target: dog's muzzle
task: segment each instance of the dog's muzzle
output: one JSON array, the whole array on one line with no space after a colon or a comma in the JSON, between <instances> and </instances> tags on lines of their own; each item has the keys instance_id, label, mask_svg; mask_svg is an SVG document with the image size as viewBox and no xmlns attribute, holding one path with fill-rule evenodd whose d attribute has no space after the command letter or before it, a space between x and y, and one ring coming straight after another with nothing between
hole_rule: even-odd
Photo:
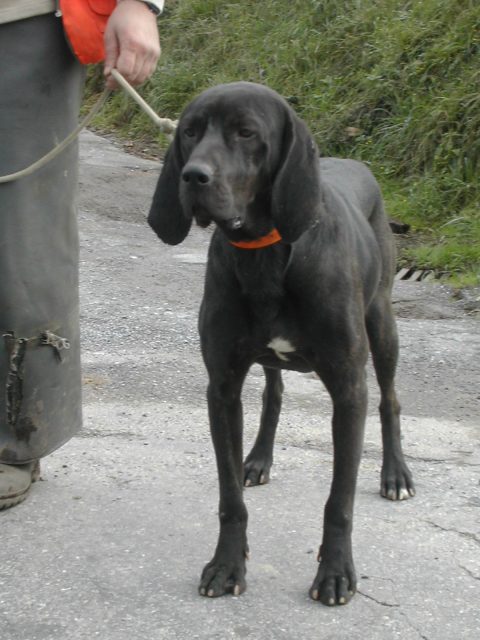
<instances>
[{"instance_id":1,"label":"dog's muzzle","mask_svg":"<svg viewBox=\"0 0 480 640\"><path fill-rule=\"evenodd\" d=\"M241 216L237 215L232 211L233 205L233 199L231 194L215 176L213 168L206 162L188 162L181 172L181 199L196 220L199 226L206 227L212 221L225 228L232 231L238 231L243 227L244 222Z\"/></svg>"}]
</instances>

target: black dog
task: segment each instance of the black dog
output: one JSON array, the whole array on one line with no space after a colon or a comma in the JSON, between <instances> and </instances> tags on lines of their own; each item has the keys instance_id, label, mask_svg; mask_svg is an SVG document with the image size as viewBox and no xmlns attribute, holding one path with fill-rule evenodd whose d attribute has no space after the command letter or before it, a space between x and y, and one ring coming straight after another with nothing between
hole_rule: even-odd
<instances>
[{"instance_id":1,"label":"black dog","mask_svg":"<svg viewBox=\"0 0 480 640\"><path fill-rule=\"evenodd\" d=\"M318 150L307 128L278 94L260 85L242 82L218 86L204 92L185 109L159 179L148 221L161 240L174 245L184 240L194 219L203 227L213 221L217 226L211 243L199 323L203 357L209 374L208 407L220 482L220 534L214 557L204 569L199 588L201 595L218 596L230 591L237 595L245 589L245 561L248 551L246 535L247 513L242 496L243 485L267 482L272 459L273 440L281 406L282 384L280 368L317 372L333 400L334 465L331 492L325 508L323 540L320 549L320 565L309 594L327 605L345 604L355 592L356 582L351 547L352 517L357 472L361 456L367 401L365 366L370 346L381 392L380 411L383 437L382 496L398 501L414 495L414 486L400 446L399 405L393 388L398 346L390 299L394 267L393 240L377 183L366 166L354 161L318 157ZM255 361L264 367L266 378L260 431L253 449L243 464L241 389L248 370Z\"/></svg>"}]
</instances>

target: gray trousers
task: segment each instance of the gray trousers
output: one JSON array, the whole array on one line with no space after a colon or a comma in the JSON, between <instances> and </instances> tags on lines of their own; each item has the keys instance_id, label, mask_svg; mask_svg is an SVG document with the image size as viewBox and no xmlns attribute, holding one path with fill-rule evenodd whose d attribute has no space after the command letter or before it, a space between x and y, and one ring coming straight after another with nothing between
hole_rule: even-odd
<instances>
[{"instance_id":1,"label":"gray trousers","mask_svg":"<svg viewBox=\"0 0 480 640\"><path fill-rule=\"evenodd\" d=\"M78 169L78 147L74 144L49 164L32 175L13 183L0 184L0 462L13 463L27 462L46 455L67 441L81 427L81 389L78 290L78 236L75 204ZM66 136L77 124L85 73L68 48L59 19L50 14L0 25L0 176L23 168L42 156Z\"/></svg>"}]
</instances>

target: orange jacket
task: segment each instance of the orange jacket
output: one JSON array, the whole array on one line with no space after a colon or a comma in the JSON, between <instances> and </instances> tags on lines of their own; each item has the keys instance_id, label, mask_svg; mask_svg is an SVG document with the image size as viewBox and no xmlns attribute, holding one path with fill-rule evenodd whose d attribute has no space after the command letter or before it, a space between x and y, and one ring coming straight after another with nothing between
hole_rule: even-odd
<instances>
[{"instance_id":1,"label":"orange jacket","mask_svg":"<svg viewBox=\"0 0 480 640\"><path fill-rule=\"evenodd\" d=\"M104 60L105 54L103 37L108 19L116 5L116 0L60 0L60 7L64 28L71 47L77 58L84 64L95 63Z\"/></svg>"}]
</instances>

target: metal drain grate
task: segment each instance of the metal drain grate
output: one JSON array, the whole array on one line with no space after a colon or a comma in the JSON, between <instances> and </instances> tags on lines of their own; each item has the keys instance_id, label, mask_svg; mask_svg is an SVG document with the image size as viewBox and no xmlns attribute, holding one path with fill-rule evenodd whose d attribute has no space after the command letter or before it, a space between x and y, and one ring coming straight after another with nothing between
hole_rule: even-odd
<instances>
[{"instance_id":1,"label":"metal drain grate","mask_svg":"<svg viewBox=\"0 0 480 640\"><path fill-rule=\"evenodd\" d=\"M427 281L435 279L435 275L434 271L430 270L417 270L419 269L405 267L400 269L395 276L395 280L411 281L414 282Z\"/></svg>"}]
</instances>

